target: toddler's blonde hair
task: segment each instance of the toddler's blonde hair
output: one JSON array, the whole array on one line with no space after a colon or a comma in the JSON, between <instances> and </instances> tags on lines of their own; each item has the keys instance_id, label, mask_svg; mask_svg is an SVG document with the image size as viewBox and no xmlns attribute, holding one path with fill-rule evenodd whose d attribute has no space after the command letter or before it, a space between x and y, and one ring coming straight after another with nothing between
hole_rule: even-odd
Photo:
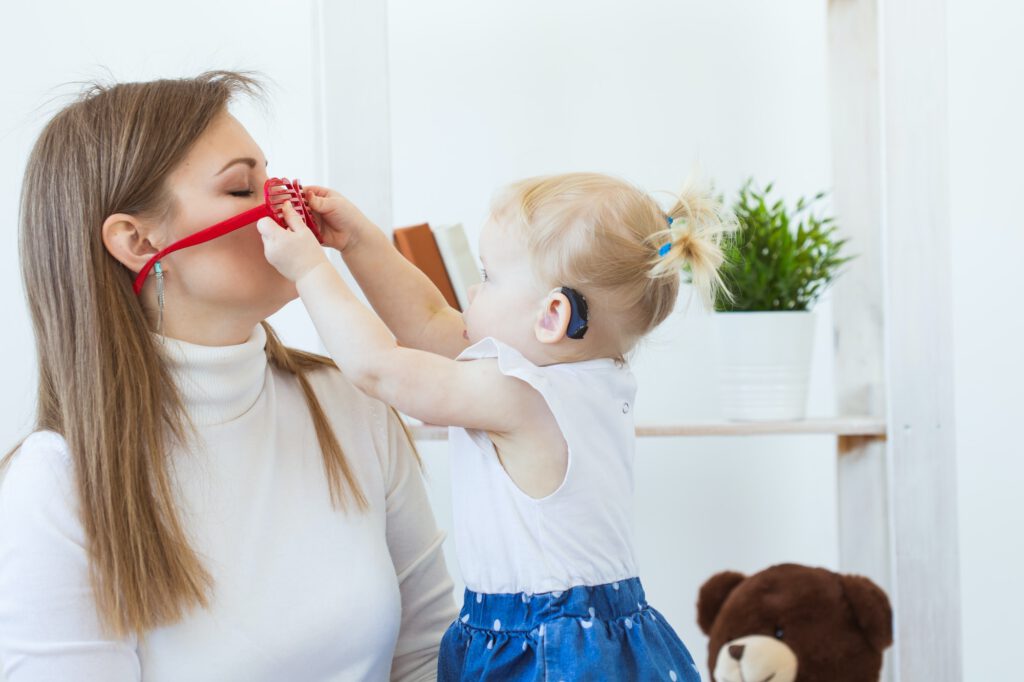
<instances>
[{"instance_id":1,"label":"toddler's blonde hair","mask_svg":"<svg viewBox=\"0 0 1024 682\"><path fill-rule=\"evenodd\" d=\"M736 217L706 190L696 188L689 182L667 214L649 194L624 180L597 173L571 173L530 178L511 184L496 196L491 212L498 222L519 232L524 240L536 274L547 287L571 286L587 297L592 310L596 305L615 316L628 347L657 327L674 309L680 286L680 270L685 267L695 291L710 309L717 295L730 295L717 271L725 258L720 245L724 235L736 228Z\"/></svg>"}]
</instances>

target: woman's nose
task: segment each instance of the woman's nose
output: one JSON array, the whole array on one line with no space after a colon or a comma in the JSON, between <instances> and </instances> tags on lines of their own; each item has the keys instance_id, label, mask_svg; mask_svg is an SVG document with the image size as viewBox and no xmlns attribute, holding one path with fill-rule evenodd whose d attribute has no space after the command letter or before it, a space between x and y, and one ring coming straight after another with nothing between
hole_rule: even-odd
<instances>
[{"instance_id":1,"label":"woman's nose","mask_svg":"<svg viewBox=\"0 0 1024 682\"><path fill-rule=\"evenodd\" d=\"M469 304L473 304L472 303L476 295L480 285L478 284L474 284L469 287L467 291L467 299Z\"/></svg>"}]
</instances>

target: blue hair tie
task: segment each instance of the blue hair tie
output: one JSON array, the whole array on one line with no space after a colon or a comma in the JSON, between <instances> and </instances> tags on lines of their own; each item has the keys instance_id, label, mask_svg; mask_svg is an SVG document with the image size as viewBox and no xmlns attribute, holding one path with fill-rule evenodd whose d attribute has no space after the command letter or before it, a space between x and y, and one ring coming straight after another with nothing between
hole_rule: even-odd
<instances>
[{"instance_id":1,"label":"blue hair tie","mask_svg":"<svg viewBox=\"0 0 1024 682\"><path fill-rule=\"evenodd\" d=\"M670 241L660 247L658 252L660 257L666 256L670 251L672 247L672 242ZM671 215L666 214L665 217L667 223L670 229L672 227L674 220Z\"/></svg>"}]
</instances>

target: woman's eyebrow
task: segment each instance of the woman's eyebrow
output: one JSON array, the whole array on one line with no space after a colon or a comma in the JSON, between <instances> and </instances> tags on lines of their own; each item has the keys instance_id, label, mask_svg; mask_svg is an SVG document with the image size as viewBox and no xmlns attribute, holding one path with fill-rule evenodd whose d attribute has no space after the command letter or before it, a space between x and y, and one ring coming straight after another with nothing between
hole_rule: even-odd
<instances>
[{"instance_id":1,"label":"woman's eyebrow","mask_svg":"<svg viewBox=\"0 0 1024 682\"><path fill-rule=\"evenodd\" d=\"M215 175L215 177L219 175L235 164L240 163L244 163L251 168L256 168L257 162L253 157L240 157L231 160L219 171ZM265 161L265 165L269 165L269 161Z\"/></svg>"}]
</instances>

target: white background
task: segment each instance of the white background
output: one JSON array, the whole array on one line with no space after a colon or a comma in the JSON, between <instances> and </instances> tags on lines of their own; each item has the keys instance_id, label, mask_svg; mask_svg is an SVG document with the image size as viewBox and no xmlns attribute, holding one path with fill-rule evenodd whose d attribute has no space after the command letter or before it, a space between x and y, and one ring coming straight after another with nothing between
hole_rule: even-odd
<instances>
[{"instance_id":1,"label":"white background","mask_svg":"<svg viewBox=\"0 0 1024 682\"><path fill-rule=\"evenodd\" d=\"M473 242L495 187L524 175L583 169L616 173L653 190L674 190L695 167L730 194L746 176L776 181L789 198L830 187L824 1L646 0L627 3L520 0L514 3L393 0L388 5L394 224L464 222ZM1024 147L1019 121L1024 117L1024 47L1013 40L1024 26L1024 9L994 0L949 0L950 209L953 227L953 297L954 323L960 533L966 680L999 679L1016 644L1024 594L1017 577L1024 561L1021 445L1011 426L1022 405L1024 326L1021 317L1023 226L1016 204ZM316 66L310 3L245 3L181 1L157 8L110 0L89 4L45 0L8 9L0 55L9 67L0 108L0 308L5 320L0 342L0 447L5 450L30 429L35 363L31 331L18 272L16 217L21 178L30 145L45 121L77 87L60 84L111 75L119 81L184 76L212 68L255 69L275 80L268 114L246 104L235 110L270 158L272 172L314 180L323 167L314 114ZM679 631L699 661L706 659L705 642L695 626L694 603L701 582L718 570L756 571L780 560L836 567L834 439L828 437L641 440L637 458L637 545L648 594ZM638 421L690 420L717 416L715 333L710 320L695 309L675 315L637 355ZM829 305L821 305L811 413L828 415L833 405ZM442 444L423 446L437 518L450 525L446 463ZM273 320L288 342L315 350L319 344L300 306L293 304ZM450 569L458 576L450 545Z\"/></svg>"}]
</instances>

